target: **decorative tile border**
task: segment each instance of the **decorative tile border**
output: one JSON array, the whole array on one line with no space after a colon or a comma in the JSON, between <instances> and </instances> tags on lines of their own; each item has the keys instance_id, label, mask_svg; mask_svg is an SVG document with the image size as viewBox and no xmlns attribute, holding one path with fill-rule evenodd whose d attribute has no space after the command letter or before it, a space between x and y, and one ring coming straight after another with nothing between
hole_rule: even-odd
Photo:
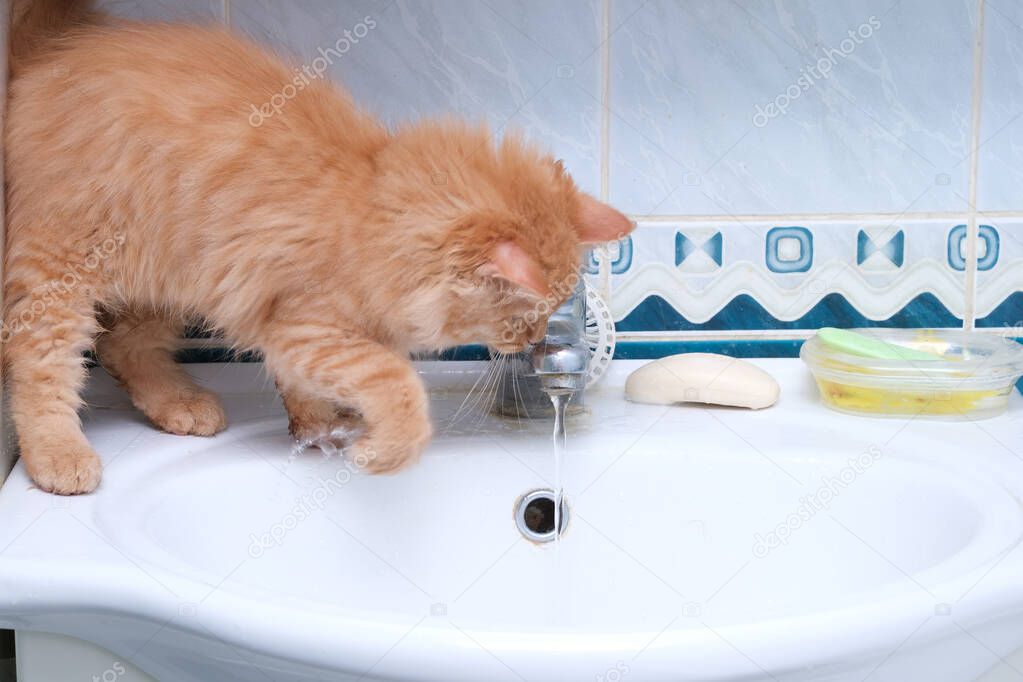
<instances>
[{"instance_id":1,"label":"decorative tile border","mask_svg":"<svg viewBox=\"0 0 1023 682\"><path fill-rule=\"evenodd\" d=\"M745 330L814 329L823 326L961 326L965 310L964 277L960 265L962 243L956 222L932 221L882 222L820 222L803 226L763 222L673 223L669 221L641 223L629 241L630 266L612 274L611 308L621 332L668 332Z\"/></svg>"},{"instance_id":2,"label":"decorative tile border","mask_svg":"<svg viewBox=\"0 0 1023 682\"><path fill-rule=\"evenodd\" d=\"M975 325L980 328L1005 327L1023 327L1023 216L1016 218L997 219L981 214L982 223L978 229L977 260L977 284L975 294Z\"/></svg>"}]
</instances>

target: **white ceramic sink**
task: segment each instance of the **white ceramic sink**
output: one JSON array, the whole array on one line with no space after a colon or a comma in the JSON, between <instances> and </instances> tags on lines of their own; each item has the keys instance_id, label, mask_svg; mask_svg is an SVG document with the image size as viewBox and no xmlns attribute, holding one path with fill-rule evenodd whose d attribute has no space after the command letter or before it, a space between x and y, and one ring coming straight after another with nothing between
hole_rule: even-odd
<instances>
[{"instance_id":1,"label":"white ceramic sink","mask_svg":"<svg viewBox=\"0 0 1023 682\"><path fill-rule=\"evenodd\" d=\"M0 493L0 625L60 633L97 643L162 680L665 680L973 680L1023 644L1023 516L1018 499L1023 488L1023 402L1015 397L1008 415L981 423L870 419L835 414L820 406L804 368L795 360L757 361L782 382L782 402L765 411L631 405L622 398L623 379L639 362L618 362L569 424L569 451L561 474L571 512L560 546L534 545L520 536L512 515L519 495L552 482L551 424L473 415L452 425L450 418L481 369L470 363L426 363L421 370L433 389L433 410L440 434L416 468L393 477L354 476L345 461L312 450L293 456L282 409L256 365L206 365L193 370L224 396L232 426L215 439L175 437L151 430L104 374L92 378L87 433L105 460L105 479L98 494L69 500L33 490L20 465Z\"/></svg>"}]
</instances>

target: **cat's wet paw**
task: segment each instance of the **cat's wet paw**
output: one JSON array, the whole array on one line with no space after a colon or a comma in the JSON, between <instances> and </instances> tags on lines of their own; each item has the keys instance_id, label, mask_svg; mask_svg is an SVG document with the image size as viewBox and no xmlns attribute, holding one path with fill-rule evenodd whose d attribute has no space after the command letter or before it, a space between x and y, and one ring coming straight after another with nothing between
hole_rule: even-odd
<instances>
[{"instance_id":1,"label":"cat's wet paw","mask_svg":"<svg viewBox=\"0 0 1023 682\"><path fill-rule=\"evenodd\" d=\"M178 435L212 436L225 429L227 425L226 416L218 398L213 394L205 391L189 390L176 395L148 409L145 413L155 426L165 431Z\"/></svg>"},{"instance_id":2,"label":"cat's wet paw","mask_svg":"<svg viewBox=\"0 0 1023 682\"><path fill-rule=\"evenodd\" d=\"M351 445L363 430L362 418L353 411L342 409L335 411L328 417L306 413L289 413L289 431L293 438L302 445L317 446L323 449L342 449Z\"/></svg>"},{"instance_id":3,"label":"cat's wet paw","mask_svg":"<svg viewBox=\"0 0 1023 682\"><path fill-rule=\"evenodd\" d=\"M352 449L351 458L360 469L371 474L387 474L396 473L416 463L421 453L429 442L432 435L432 429L428 421L415 424L403 424L398 428L393 430L398 433L388 433L388 439L368 437L359 439Z\"/></svg>"},{"instance_id":4,"label":"cat's wet paw","mask_svg":"<svg viewBox=\"0 0 1023 682\"><path fill-rule=\"evenodd\" d=\"M27 472L39 488L45 491L61 495L74 495L90 493L98 487L102 474L102 465L100 459L88 446L73 444L63 447L51 444L47 446L46 452L23 453Z\"/></svg>"}]
</instances>

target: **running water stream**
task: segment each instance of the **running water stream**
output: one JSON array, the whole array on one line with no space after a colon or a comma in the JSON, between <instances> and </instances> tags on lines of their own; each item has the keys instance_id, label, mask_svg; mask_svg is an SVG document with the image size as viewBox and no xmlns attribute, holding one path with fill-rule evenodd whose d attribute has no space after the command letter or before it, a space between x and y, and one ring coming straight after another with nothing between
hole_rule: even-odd
<instances>
[{"instance_id":1,"label":"running water stream","mask_svg":"<svg viewBox=\"0 0 1023 682\"><path fill-rule=\"evenodd\" d=\"M562 462L567 444L567 438L565 426L565 414L567 406L571 398L571 393L551 392L550 396L555 414L553 437L554 471L553 485L554 489L554 541L556 548L560 543L560 538L562 521L561 516L562 512L563 490L561 478Z\"/></svg>"}]
</instances>

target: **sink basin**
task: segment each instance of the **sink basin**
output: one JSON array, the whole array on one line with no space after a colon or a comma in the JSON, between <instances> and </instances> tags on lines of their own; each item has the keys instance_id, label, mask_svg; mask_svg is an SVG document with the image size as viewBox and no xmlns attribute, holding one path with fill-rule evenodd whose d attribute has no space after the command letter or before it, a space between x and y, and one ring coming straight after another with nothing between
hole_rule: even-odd
<instances>
[{"instance_id":1,"label":"sink basin","mask_svg":"<svg viewBox=\"0 0 1023 682\"><path fill-rule=\"evenodd\" d=\"M513 515L522 493L554 484L550 423L509 420L476 412L454 418L482 367L471 363L423 363L438 435L417 467L389 478L362 476L340 457L293 449L283 411L257 365L202 365L191 369L224 397L231 428L213 439L176 437L152 430L100 370L89 383L87 432L106 463L99 493L69 500L34 490L19 465L0 493L0 625L65 634L100 644L158 679L189 680L803 680L973 680L1023 644L1022 460L1012 450L1020 432L1023 404L1016 395L1006 415L980 423L869 419L832 413L819 404L810 378L795 359L756 362L780 380L783 401L766 411L635 405L623 400L624 379L641 362L617 362L568 423L569 445L562 473L570 520L559 542L537 545L520 536Z\"/></svg>"}]
</instances>

